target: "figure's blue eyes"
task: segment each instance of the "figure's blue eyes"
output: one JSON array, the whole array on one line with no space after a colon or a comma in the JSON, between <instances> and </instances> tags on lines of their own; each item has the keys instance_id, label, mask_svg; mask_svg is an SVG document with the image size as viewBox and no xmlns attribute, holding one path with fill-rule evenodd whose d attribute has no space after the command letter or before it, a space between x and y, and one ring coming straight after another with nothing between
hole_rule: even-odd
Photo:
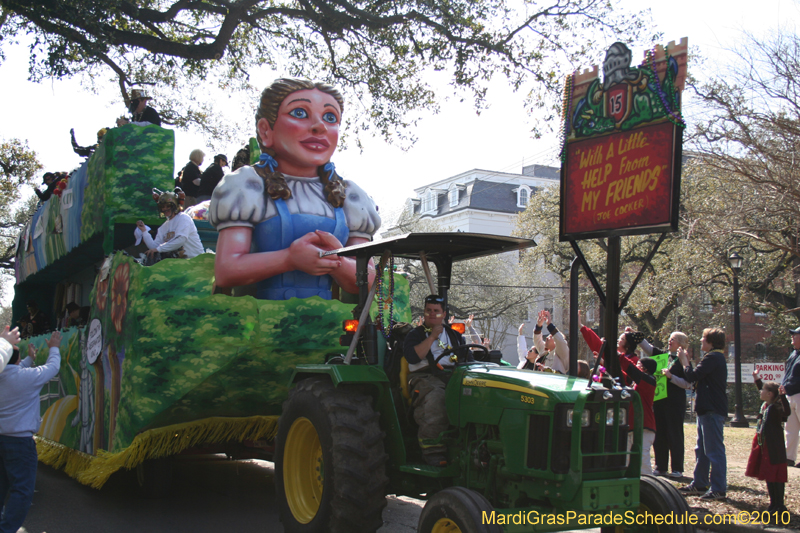
<instances>
[{"instance_id":1,"label":"figure's blue eyes","mask_svg":"<svg viewBox=\"0 0 800 533\"><path fill-rule=\"evenodd\" d=\"M301 107L298 107L288 112L289 115L295 118L300 119L304 119L309 118L309 114L307 110ZM322 120L327 123L332 124L338 123L338 118L336 114L332 112L327 112L322 115Z\"/></svg>"}]
</instances>

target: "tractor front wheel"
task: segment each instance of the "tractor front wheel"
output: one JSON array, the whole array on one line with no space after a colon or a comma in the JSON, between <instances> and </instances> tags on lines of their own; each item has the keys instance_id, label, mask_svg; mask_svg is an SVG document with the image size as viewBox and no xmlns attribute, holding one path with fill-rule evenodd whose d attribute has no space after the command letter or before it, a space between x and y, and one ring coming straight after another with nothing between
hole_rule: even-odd
<instances>
[{"instance_id":1,"label":"tractor front wheel","mask_svg":"<svg viewBox=\"0 0 800 533\"><path fill-rule=\"evenodd\" d=\"M642 475L640 481L640 506L638 511L639 515L648 513L654 516L659 515L664 516L670 513L674 513L672 523L659 525L643 520L641 524L623 525L602 527L601 533L695 533L696 529L694 525L685 523L691 513L683 495L668 482L655 476Z\"/></svg>"},{"instance_id":2,"label":"tractor front wheel","mask_svg":"<svg viewBox=\"0 0 800 533\"><path fill-rule=\"evenodd\" d=\"M474 491L461 487L450 487L434 494L424 507L418 523L418 533L502 533L502 526L495 524L488 524L484 523L483 515L492 515L493 508L489 501L482 495Z\"/></svg>"}]
</instances>

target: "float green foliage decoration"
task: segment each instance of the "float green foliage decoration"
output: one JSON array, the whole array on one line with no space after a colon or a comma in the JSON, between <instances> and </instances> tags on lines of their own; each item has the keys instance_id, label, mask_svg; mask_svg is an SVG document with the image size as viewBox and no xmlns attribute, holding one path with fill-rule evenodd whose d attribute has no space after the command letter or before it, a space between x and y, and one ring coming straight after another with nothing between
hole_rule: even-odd
<instances>
[{"instance_id":1,"label":"float green foliage decoration","mask_svg":"<svg viewBox=\"0 0 800 533\"><path fill-rule=\"evenodd\" d=\"M138 432L150 428L173 425L210 417L277 415L288 391L288 379L296 364L324 362L326 354L344 352L338 343L343 320L352 318L352 305L318 298L272 301L212 294L214 255L206 254L187 260L168 260L146 268L118 253L113 259L107 278L97 283L91 296L95 304L92 316L102 321L105 347L104 360L114 362L109 353L114 353L121 362L121 376L107 380L112 388L119 382L119 395L110 394L109 401L119 398L118 410L113 405L107 417L116 419L109 451L115 452L129 445ZM396 286L395 315L404 320L408 312L408 285L399 277Z\"/></svg>"},{"instance_id":2,"label":"float green foliage decoration","mask_svg":"<svg viewBox=\"0 0 800 533\"><path fill-rule=\"evenodd\" d=\"M174 165L174 132L154 125L144 127L133 125L127 125L110 129L91 158L89 164L89 179L85 194L82 215L81 240L86 240L106 227L104 246L106 252L112 251L113 233L110 229L110 221L132 223L141 218L141 213L154 212L151 189L155 187L161 189L172 189Z\"/></svg>"},{"instance_id":3,"label":"float green foliage decoration","mask_svg":"<svg viewBox=\"0 0 800 533\"><path fill-rule=\"evenodd\" d=\"M99 320L102 327L102 351L96 362L88 367L94 384L94 395L101 395L102 407L92 414L99 431L93 432L94 456L80 452L79 394L82 352L79 331L75 327L64 335L61 381L64 385L59 400L66 406L58 411L60 431L41 433L38 445L46 463L64 467L81 482L98 488L118 468L132 468L147 458L176 454L190 445L243 439L245 434L271 439L281 407L288 394L289 377L297 364L324 362L327 354L345 352L338 342L344 320L352 317L352 304L313 298L276 301L212 294L215 256L206 253L188 260L165 260L151 267L143 267L128 256L118 253L108 258L92 290L90 321ZM405 279L397 275L394 297L395 320L410 320L409 287ZM45 337L33 339L41 349L37 361L42 364L46 358ZM186 442L178 442L172 437L180 429L186 437Z\"/></svg>"}]
</instances>

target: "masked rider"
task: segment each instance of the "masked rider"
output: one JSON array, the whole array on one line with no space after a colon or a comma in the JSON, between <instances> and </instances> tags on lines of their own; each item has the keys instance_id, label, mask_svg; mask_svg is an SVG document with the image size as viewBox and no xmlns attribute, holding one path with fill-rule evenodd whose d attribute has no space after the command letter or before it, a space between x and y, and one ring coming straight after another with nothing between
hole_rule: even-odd
<instances>
[{"instance_id":1,"label":"masked rider","mask_svg":"<svg viewBox=\"0 0 800 533\"><path fill-rule=\"evenodd\" d=\"M159 227L155 240L151 236L148 228L142 220L137 221L137 237L141 235L148 249L147 254L147 266L166 258L191 258L203 253L203 247L193 220L180 209L180 197L184 194L180 188L176 188L174 192L162 192L157 189L153 189L153 196L157 203L161 216L167 218L166 222Z\"/></svg>"}]
</instances>

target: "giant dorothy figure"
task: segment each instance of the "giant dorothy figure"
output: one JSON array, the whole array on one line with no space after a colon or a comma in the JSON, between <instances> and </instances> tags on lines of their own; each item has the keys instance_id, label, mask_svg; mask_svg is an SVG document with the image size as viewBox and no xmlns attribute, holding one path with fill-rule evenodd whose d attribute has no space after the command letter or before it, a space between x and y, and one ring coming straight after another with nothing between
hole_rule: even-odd
<instances>
[{"instance_id":1,"label":"giant dorothy figure","mask_svg":"<svg viewBox=\"0 0 800 533\"><path fill-rule=\"evenodd\" d=\"M336 89L326 84L295 79L278 79L263 91L256 115L257 138L262 152L260 162L253 167L247 166L225 176L213 192L208 218L219 232L215 265L216 286L225 288L257 283L257 298L283 300L316 296L331 300L332 280L348 292L357 292L354 259L336 256L320 257L321 252L370 241L381 224L377 209L370 197L358 186L339 177L330 159L337 146L343 106L342 96Z\"/></svg>"}]
</instances>

